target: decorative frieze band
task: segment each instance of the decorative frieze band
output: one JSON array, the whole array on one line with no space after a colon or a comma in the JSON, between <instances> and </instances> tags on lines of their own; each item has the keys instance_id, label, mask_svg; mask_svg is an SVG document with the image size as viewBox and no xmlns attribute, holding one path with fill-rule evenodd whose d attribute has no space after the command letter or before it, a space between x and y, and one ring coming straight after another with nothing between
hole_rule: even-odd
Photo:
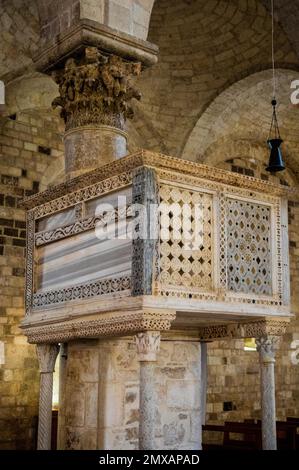
<instances>
[{"instance_id":1,"label":"decorative frieze band","mask_svg":"<svg viewBox=\"0 0 299 470\"><path fill-rule=\"evenodd\" d=\"M111 210L102 215L98 216L90 217L86 219L78 221L74 223L48 231L44 231L36 233L35 238L35 242L36 246L40 246L77 234L90 230L100 225L105 226L113 221L116 222L121 219L128 218L132 216L132 206Z\"/></svg>"},{"instance_id":2,"label":"decorative frieze band","mask_svg":"<svg viewBox=\"0 0 299 470\"><path fill-rule=\"evenodd\" d=\"M83 201L86 201L108 193L118 189L120 189L131 184L132 180L132 175L130 171L128 172L113 176L109 178L92 185L88 185L86 188L73 192L67 194L57 199L52 200L34 208L34 213L35 219L41 218L53 213L61 211L77 204Z\"/></svg>"},{"instance_id":3,"label":"decorative frieze band","mask_svg":"<svg viewBox=\"0 0 299 470\"><path fill-rule=\"evenodd\" d=\"M135 207L141 206L142 213L139 214L139 224L135 227L135 231L132 242L132 296L144 295L148 295L152 294L153 278L154 274L155 258L157 255L158 235L157 237L158 225L158 213L151 211L151 208L158 205L158 189L155 171L150 168L143 167L135 171L133 178L132 197L132 201Z\"/></svg>"},{"instance_id":4,"label":"decorative frieze band","mask_svg":"<svg viewBox=\"0 0 299 470\"><path fill-rule=\"evenodd\" d=\"M25 296L25 312L27 316L30 313L32 306L33 289L34 281L34 244L35 222L34 215L32 210L27 212L26 217L27 230L26 251L26 273Z\"/></svg>"},{"instance_id":5,"label":"decorative frieze band","mask_svg":"<svg viewBox=\"0 0 299 470\"><path fill-rule=\"evenodd\" d=\"M204 165L144 150L125 157L110 164L74 179L73 181L63 183L40 194L29 197L24 201L23 206L28 209L44 204L54 199L61 198L88 186L93 185L107 178L107 175L114 176L121 173L130 172L140 166L146 166L156 167L158 172L162 176L164 172L167 180L167 173L171 173L178 172L178 177L185 179L195 177L230 186L235 187L238 192L241 188L259 193L268 194L274 196L292 196L292 199L298 199L298 191L290 188L284 187L265 181Z\"/></svg>"},{"instance_id":6,"label":"decorative frieze band","mask_svg":"<svg viewBox=\"0 0 299 470\"><path fill-rule=\"evenodd\" d=\"M200 328L199 333L200 340L209 340L225 338L237 339L244 338L258 338L270 335L273 336L280 336L284 334L289 321L288 319L284 320L276 320L273 319L269 320L261 320L245 323L237 323L222 325L213 325Z\"/></svg>"},{"instance_id":7,"label":"decorative frieze band","mask_svg":"<svg viewBox=\"0 0 299 470\"><path fill-rule=\"evenodd\" d=\"M51 324L44 326L23 328L24 334L27 336L30 343L54 343L67 342L73 339L80 338L85 338L107 336L113 336L148 331L158 331L169 330L172 322L175 318L175 312L171 311L159 312L134 312L128 313L123 312L117 313L111 313L103 315L97 320L76 321L72 321L61 323Z\"/></svg>"},{"instance_id":8,"label":"decorative frieze band","mask_svg":"<svg viewBox=\"0 0 299 470\"><path fill-rule=\"evenodd\" d=\"M68 287L60 289L42 292L33 295L33 309L43 308L47 306L75 300L80 300L103 295L122 292L123 293L128 292L129 295L131 284L131 276L122 276L124 277L104 279L85 284Z\"/></svg>"}]
</instances>

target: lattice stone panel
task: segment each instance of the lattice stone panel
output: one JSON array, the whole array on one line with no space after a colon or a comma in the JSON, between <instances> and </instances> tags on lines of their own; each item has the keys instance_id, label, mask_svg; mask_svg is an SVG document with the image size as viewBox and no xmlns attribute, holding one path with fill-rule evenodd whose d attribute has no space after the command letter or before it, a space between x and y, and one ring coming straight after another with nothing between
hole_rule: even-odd
<instances>
[{"instance_id":1,"label":"lattice stone panel","mask_svg":"<svg viewBox=\"0 0 299 470\"><path fill-rule=\"evenodd\" d=\"M270 207L254 203L232 199L227 199L227 264L228 286L229 290L236 292L247 293L262 295L272 295L271 254L270 238L271 230L271 212Z\"/></svg>"},{"instance_id":2,"label":"lattice stone panel","mask_svg":"<svg viewBox=\"0 0 299 470\"><path fill-rule=\"evenodd\" d=\"M161 286L167 286L191 288L191 290L208 290L212 289L212 195L176 187L165 185L160 186L160 241L158 271L158 280ZM189 206L188 211L184 210L184 206Z\"/></svg>"}]
</instances>

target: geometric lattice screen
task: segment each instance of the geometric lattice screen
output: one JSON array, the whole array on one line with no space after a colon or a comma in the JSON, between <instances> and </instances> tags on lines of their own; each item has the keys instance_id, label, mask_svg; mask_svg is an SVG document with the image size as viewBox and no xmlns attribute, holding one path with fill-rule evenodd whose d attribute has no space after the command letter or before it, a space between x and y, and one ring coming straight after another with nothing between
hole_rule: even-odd
<instances>
[{"instance_id":1,"label":"geometric lattice screen","mask_svg":"<svg viewBox=\"0 0 299 470\"><path fill-rule=\"evenodd\" d=\"M270 244L271 224L271 212L268 206L232 199L227 199L227 266L228 286L229 290L236 292L249 293L261 295L272 295L271 260L271 248Z\"/></svg>"},{"instance_id":2,"label":"geometric lattice screen","mask_svg":"<svg viewBox=\"0 0 299 470\"><path fill-rule=\"evenodd\" d=\"M160 186L160 236L159 271L158 278L160 285L178 287L182 286L200 290L211 290L212 286L212 195L171 186L164 184Z\"/></svg>"}]
</instances>

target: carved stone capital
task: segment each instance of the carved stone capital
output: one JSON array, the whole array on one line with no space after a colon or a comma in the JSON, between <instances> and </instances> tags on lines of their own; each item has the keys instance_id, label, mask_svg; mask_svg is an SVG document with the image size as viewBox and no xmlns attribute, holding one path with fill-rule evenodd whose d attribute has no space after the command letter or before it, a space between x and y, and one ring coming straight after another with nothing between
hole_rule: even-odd
<instances>
[{"instance_id":1,"label":"carved stone capital","mask_svg":"<svg viewBox=\"0 0 299 470\"><path fill-rule=\"evenodd\" d=\"M275 358L276 350L278 349L280 341L280 337L278 336L265 335L258 338L256 338L256 342L257 350L258 351L260 355L260 359L262 363L271 363L275 362Z\"/></svg>"},{"instance_id":2,"label":"carved stone capital","mask_svg":"<svg viewBox=\"0 0 299 470\"><path fill-rule=\"evenodd\" d=\"M160 340L161 336L159 331L147 331L138 334L135 336L136 344L138 355L138 360L141 361L151 362L156 361L156 354L160 348Z\"/></svg>"},{"instance_id":3,"label":"carved stone capital","mask_svg":"<svg viewBox=\"0 0 299 470\"><path fill-rule=\"evenodd\" d=\"M123 129L126 118L133 118L133 111L129 103L133 97L139 100L141 96L140 92L134 87L131 81L133 77L137 77L141 72L141 62L128 62L116 55L105 55L95 47L85 47L85 55L82 59L68 58L63 68L52 72L52 77L59 86L59 97L55 98L52 104L54 108L58 106L62 108L61 114L66 124L66 130L89 125L103 125Z\"/></svg>"},{"instance_id":4,"label":"carved stone capital","mask_svg":"<svg viewBox=\"0 0 299 470\"><path fill-rule=\"evenodd\" d=\"M37 344L37 357L38 357L40 373L53 373L57 356L59 352L59 345L55 344Z\"/></svg>"}]
</instances>

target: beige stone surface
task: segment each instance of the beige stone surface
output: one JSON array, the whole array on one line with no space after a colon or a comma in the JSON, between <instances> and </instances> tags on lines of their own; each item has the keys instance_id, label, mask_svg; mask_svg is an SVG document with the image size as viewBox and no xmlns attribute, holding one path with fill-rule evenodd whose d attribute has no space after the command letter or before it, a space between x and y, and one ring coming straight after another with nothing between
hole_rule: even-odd
<instances>
[{"instance_id":1,"label":"beige stone surface","mask_svg":"<svg viewBox=\"0 0 299 470\"><path fill-rule=\"evenodd\" d=\"M71 401L61 411L65 425L60 431L61 440L59 444L60 448L72 448L101 449L136 449L138 445L139 401L139 367L133 339L112 339L97 341L77 341L69 344L65 385L66 399ZM198 448L200 436L199 422L200 418L200 405L199 401L200 385L200 358L199 345L191 342L169 341L161 342L161 351L157 357L155 385L158 405L156 411L155 437L157 448L176 449ZM80 438L89 430L97 430L97 444L91 437L89 441ZM176 351L182 349L184 353L177 356Z\"/></svg>"}]
</instances>

